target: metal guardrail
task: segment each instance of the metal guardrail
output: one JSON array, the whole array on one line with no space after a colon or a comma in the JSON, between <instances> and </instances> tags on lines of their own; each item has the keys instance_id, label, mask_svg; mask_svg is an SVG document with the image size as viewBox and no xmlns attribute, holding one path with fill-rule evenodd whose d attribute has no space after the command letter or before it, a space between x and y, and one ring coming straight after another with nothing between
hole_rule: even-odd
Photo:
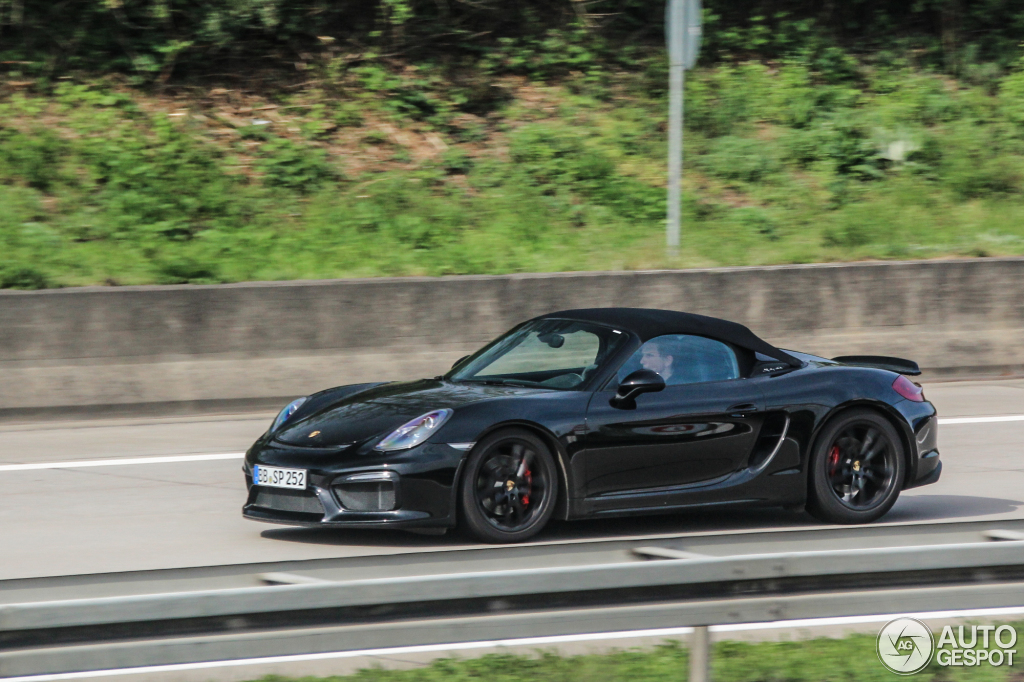
<instances>
[{"instance_id":1,"label":"metal guardrail","mask_svg":"<svg viewBox=\"0 0 1024 682\"><path fill-rule=\"evenodd\" d=\"M0 605L0 677L308 653L586 633L687 626L698 626L698 643L702 626L819 617L865 615L945 609L1024 606L1024 540L920 547L796 552L721 558L699 557L592 566L533 569L288 585L178 593Z\"/></svg>"}]
</instances>

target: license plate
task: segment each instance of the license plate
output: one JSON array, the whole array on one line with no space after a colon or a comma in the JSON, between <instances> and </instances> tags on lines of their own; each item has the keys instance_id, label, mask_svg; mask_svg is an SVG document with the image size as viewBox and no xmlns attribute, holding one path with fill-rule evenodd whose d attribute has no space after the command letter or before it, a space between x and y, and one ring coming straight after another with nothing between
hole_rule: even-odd
<instances>
[{"instance_id":1,"label":"license plate","mask_svg":"<svg viewBox=\"0 0 1024 682\"><path fill-rule=\"evenodd\" d=\"M281 488L306 489L306 470L296 469L287 469L257 465L253 466L253 480L256 485Z\"/></svg>"}]
</instances>

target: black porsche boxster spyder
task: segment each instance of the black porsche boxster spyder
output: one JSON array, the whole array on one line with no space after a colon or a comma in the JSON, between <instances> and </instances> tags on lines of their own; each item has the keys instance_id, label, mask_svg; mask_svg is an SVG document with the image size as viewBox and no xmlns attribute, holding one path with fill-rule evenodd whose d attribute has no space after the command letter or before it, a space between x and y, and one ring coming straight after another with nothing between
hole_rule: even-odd
<instances>
[{"instance_id":1,"label":"black porsche boxster spyder","mask_svg":"<svg viewBox=\"0 0 1024 682\"><path fill-rule=\"evenodd\" d=\"M728 506L802 506L822 521L849 524L872 522L888 512L902 490L935 482L940 476L936 411L909 376L921 374L915 362L895 358L861 355L829 359L773 347L742 325L709 317L663 310L611 308L562 311L526 321L457 364L445 375L416 381L352 385L330 389L290 402L248 452L243 466L250 494L242 512L248 519L299 526L400 528L436 532L459 525L484 542L517 542L533 536L550 520L645 514Z\"/></svg>"}]
</instances>

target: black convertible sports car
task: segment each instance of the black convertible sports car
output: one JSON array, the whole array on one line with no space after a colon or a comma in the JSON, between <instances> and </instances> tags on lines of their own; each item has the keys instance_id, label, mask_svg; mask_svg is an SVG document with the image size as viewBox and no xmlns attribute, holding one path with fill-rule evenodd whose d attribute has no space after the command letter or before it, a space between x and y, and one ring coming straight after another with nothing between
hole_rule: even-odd
<instances>
[{"instance_id":1,"label":"black convertible sports car","mask_svg":"<svg viewBox=\"0 0 1024 682\"><path fill-rule=\"evenodd\" d=\"M902 490L939 480L936 410L907 376L921 373L915 363L897 358L862 356L827 359L773 347L739 324L687 313L641 309L587 309L550 313L521 324L438 377L418 381L353 385L326 390L291 402L247 453L244 468L250 493L242 513L249 519L290 525L405 528L442 532L459 524L483 541L515 543L536 534L552 518L575 519L727 506L804 506L821 521L865 524L890 510Z\"/></svg>"}]
</instances>

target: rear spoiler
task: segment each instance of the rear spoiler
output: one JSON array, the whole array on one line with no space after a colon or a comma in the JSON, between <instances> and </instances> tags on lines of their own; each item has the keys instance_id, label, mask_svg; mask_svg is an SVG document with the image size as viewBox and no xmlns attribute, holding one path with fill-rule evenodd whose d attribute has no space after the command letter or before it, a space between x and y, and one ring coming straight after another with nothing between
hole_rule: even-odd
<instances>
[{"instance_id":1,"label":"rear spoiler","mask_svg":"<svg viewBox=\"0 0 1024 682\"><path fill-rule=\"evenodd\" d=\"M832 360L843 364L860 366L881 369L911 376L917 376L922 373L918 364L910 360L892 357L882 356L842 356L833 358Z\"/></svg>"}]
</instances>

